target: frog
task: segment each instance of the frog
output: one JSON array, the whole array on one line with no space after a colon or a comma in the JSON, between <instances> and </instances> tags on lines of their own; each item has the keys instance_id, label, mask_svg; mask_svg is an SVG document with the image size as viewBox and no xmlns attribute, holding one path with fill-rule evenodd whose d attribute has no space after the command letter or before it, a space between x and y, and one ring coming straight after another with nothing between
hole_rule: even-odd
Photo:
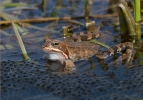
<instances>
[{"instance_id":1,"label":"frog","mask_svg":"<svg viewBox=\"0 0 143 100\"><path fill-rule=\"evenodd\" d=\"M100 33L99 32L95 30L95 31L85 33L83 32L79 32L78 34L74 34L66 39L67 40L58 39L54 39L46 38L45 43L43 43L42 48L42 50L46 53L44 58L49 60L52 61L57 61L61 63L64 67L63 71L74 71L76 70L76 66L75 66L74 62L82 60L86 60L91 57L95 55L97 58L101 59L105 59L109 57L110 56L114 55L115 53L119 53L124 51L123 56L122 54L120 58L126 58L127 55L128 57L128 62L131 58L133 49L133 43L129 42L120 43L112 46L109 48L103 51L102 51L99 49L100 45L93 43L92 43L88 41L100 37Z\"/></svg>"}]
</instances>

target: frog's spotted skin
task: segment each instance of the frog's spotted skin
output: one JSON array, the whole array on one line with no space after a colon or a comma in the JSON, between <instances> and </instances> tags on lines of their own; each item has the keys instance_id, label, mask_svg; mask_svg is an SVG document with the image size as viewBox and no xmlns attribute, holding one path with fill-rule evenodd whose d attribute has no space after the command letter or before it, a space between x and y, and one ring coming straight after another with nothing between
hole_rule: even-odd
<instances>
[{"instance_id":1,"label":"frog's spotted skin","mask_svg":"<svg viewBox=\"0 0 143 100\"><path fill-rule=\"evenodd\" d=\"M126 70L122 67L118 67L118 69L105 72L102 73L100 70L98 74L98 68L95 74L95 72L87 71L83 71L71 73L64 73L66 72L60 73L57 72L53 73L49 72L47 67L43 66L40 60L38 64L38 62L18 61L2 61L1 64L1 93L2 100L46 100L50 99L63 100L107 100L108 97L111 100L134 100L137 98L143 98L143 85L142 87L143 80L142 75L143 77L143 66L137 66L131 69L127 70Z\"/></svg>"},{"instance_id":2,"label":"frog's spotted skin","mask_svg":"<svg viewBox=\"0 0 143 100\"><path fill-rule=\"evenodd\" d=\"M88 58L93 56L94 55L99 58L101 59L105 59L112 55L114 55L117 51L117 53L120 52L125 51L125 54L129 56L129 60L131 59L133 47L133 44L129 42L122 43L112 46L108 49L104 51L99 51L99 45L93 43L87 42L76 42L66 41L56 40L52 40L48 38L47 38L45 43L42 46L42 50L46 53L46 57L48 60L55 61L60 61L64 66L64 62L67 66L65 66L65 71L70 71L70 67L71 68L75 65L73 64L66 64L68 63L67 60L69 61L70 60L74 62L76 61L88 59ZM77 40L82 39L80 38L82 37L78 36L79 39ZM127 56L124 57L127 58ZM73 66L70 66L71 65Z\"/></svg>"},{"instance_id":3,"label":"frog's spotted skin","mask_svg":"<svg viewBox=\"0 0 143 100\"><path fill-rule=\"evenodd\" d=\"M100 46L96 44L87 41L93 39L98 38L100 37L99 30L99 29L96 30L92 32L91 32L83 33L85 32L80 32L69 37L65 37L67 38L65 40L57 39L53 40L48 38L46 38L45 42L42 46L42 50L46 53L44 57L45 57L46 60L55 61L57 61L61 63L64 67L64 71L75 71L76 69L75 65L74 64L75 61L84 60L85 60L93 56L94 54L97 58L101 59L105 59L114 54L117 53L125 51L124 55L122 55L119 59L115 60L115 62L123 60L128 58L127 63L131 62L132 61L133 51L133 44L130 42L126 42L122 43L112 46L108 49L104 51L100 51L101 48L99 48ZM114 61L113 62L114 64ZM72 70L73 69L75 70Z\"/></svg>"},{"instance_id":4,"label":"frog's spotted skin","mask_svg":"<svg viewBox=\"0 0 143 100\"><path fill-rule=\"evenodd\" d=\"M95 32L89 32L87 33L81 32L77 34L74 33L71 37L70 37L73 42L84 41L90 40L93 39L101 37L100 36L99 32L97 31L93 31ZM69 39L69 38L68 37L68 39Z\"/></svg>"},{"instance_id":5,"label":"frog's spotted skin","mask_svg":"<svg viewBox=\"0 0 143 100\"><path fill-rule=\"evenodd\" d=\"M44 52L53 54L53 53L57 54L62 57L62 56L62 54L65 59L73 59L71 60L76 61L86 59L94 55L97 55L95 56L101 59L105 59L109 56L113 55L117 52L118 53L124 51L122 50L126 50L126 53L128 53L132 52L133 48L133 44L129 42L122 43L112 46L108 49L107 50L102 52L95 49L97 46L97 45L93 43L77 42L76 43L72 42L63 42L59 40L53 40L49 39L49 42L47 39L47 42L46 42L42 45L42 49ZM60 59L62 60L64 58ZM52 60L54 60L53 58Z\"/></svg>"}]
</instances>

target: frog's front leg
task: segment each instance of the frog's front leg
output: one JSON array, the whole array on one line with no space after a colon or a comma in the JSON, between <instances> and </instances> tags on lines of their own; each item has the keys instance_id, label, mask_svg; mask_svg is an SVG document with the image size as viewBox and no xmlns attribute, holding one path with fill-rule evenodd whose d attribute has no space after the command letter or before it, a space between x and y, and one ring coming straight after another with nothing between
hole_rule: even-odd
<instances>
[{"instance_id":1,"label":"frog's front leg","mask_svg":"<svg viewBox=\"0 0 143 100\"><path fill-rule=\"evenodd\" d=\"M75 71L76 69L76 68L73 61L68 59L63 62L64 67L64 71Z\"/></svg>"}]
</instances>

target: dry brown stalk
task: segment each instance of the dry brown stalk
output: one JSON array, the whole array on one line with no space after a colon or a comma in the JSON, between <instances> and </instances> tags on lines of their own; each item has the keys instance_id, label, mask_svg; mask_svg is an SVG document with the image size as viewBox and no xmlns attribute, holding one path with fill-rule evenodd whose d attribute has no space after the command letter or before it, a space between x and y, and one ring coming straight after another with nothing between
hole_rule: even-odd
<instances>
[{"instance_id":1,"label":"dry brown stalk","mask_svg":"<svg viewBox=\"0 0 143 100\"><path fill-rule=\"evenodd\" d=\"M77 17L62 17L64 18L53 17L41 18L29 19L17 20L13 20L14 23L26 23L39 22L53 21L58 20L70 20L75 19L84 18L84 16L79 16ZM114 14L110 14L102 15L88 16L91 18L109 18L114 17L119 15L116 13ZM10 24L12 22L8 21L0 21L0 25L6 24Z\"/></svg>"}]
</instances>

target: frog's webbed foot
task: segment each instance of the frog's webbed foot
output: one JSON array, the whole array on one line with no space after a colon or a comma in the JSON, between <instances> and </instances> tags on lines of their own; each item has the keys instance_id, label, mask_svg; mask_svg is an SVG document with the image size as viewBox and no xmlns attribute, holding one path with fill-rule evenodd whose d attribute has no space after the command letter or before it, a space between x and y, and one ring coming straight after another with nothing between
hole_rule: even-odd
<instances>
[{"instance_id":1,"label":"frog's webbed foot","mask_svg":"<svg viewBox=\"0 0 143 100\"><path fill-rule=\"evenodd\" d=\"M127 60L124 66L128 69L132 67L133 61L136 51L134 50L132 50L132 51L127 59Z\"/></svg>"},{"instance_id":2,"label":"frog's webbed foot","mask_svg":"<svg viewBox=\"0 0 143 100\"><path fill-rule=\"evenodd\" d=\"M132 52L128 53L121 54L123 55L121 56L117 59L110 63L109 65L117 65L122 61L126 60L125 65L124 64L125 68L127 65L128 69L129 67L132 63L135 53L134 49Z\"/></svg>"},{"instance_id":3,"label":"frog's webbed foot","mask_svg":"<svg viewBox=\"0 0 143 100\"><path fill-rule=\"evenodd\" d=\"M65 71L76 71L76 68L73 61L71 60L65 60L64 63L64 67L65 65L64 70Z\"/></svg>"}]
</instances>

